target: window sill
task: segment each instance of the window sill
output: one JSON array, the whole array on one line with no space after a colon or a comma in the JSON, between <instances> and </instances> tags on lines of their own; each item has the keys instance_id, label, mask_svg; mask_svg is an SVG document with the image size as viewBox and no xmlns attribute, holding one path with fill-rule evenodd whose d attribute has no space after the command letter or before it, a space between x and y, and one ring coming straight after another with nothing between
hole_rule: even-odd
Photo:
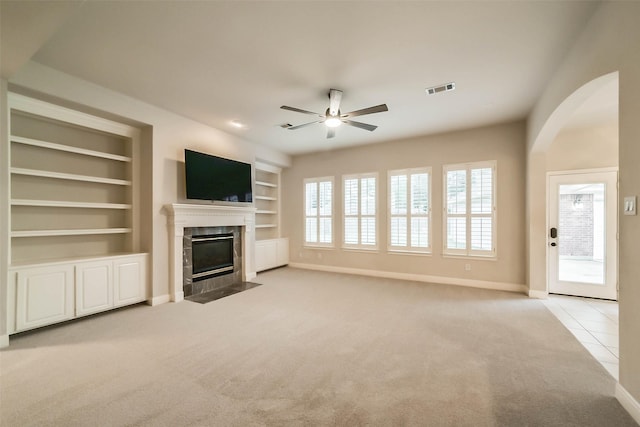
<instances>
[{"instance_id":1,"label":"window sill","mask_svg":"<svg viewBox=\"0 0 640 427\"><path fill-rule=\"evenodd\" d=\"M304 244L303 247L305 249L310 249L316 250L314 249L327 250L334 250L336 246L332 245L320 245Z\"/></svg>"},{"instance_id":2,"label":"window sill","mask_svg":"<svg viewBox=\"0 0 640 427\"><path fill-rule=\"evenodd\" d=\"M392 249L388 249L387 252L392 255L406 255L427 256L432 256L432 252L431 251L427 252L419 251L404 250Z\"/></svg>"},{"instance_id":3,"label":"window sill","mask_svg":"<svg viewBox=\"0 0 640 427\"><path fill-rule=\"evenodd\" d=\"M357 247L359 248L351 247L347 247L343 246L341 250L352 252L370 253L374 253L379 252L378 248L376 247L369 248Z\"/></svg>"},{"instance_id":4,"label":"window sill","mask_svg":"<svg viewBox=\"0 0 640 427\"><path fill-rule=\"evenodd\" d=\"M442 254L443 259L444 258L457 259L467 259L492 261L496 261L498 260L497 256L493 256L471 255L458 255L446 254Z\"/></svg>"}]
</instances>

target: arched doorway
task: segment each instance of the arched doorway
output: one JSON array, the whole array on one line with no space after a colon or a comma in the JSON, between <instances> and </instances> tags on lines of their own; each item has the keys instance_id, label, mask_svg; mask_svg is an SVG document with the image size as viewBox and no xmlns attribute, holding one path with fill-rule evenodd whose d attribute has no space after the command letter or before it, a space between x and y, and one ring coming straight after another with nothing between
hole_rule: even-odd
<instances>
[{"instance_id":1,"label":"arched doorway","mask_svg":"<svg viewBox=\"0 0 640 427\"><path fill-rule=\"evenodd\" d=\"M563 101L549 118L536 138L529 155L529 213L530 217L529 240L530 296L546 298L550 293L574 294L600 298L616 298L615 286L617 281L613 282L614 294L589 294L589 286L596 288L594 284L583 286L588 290L583 293L567 288L555 288L552 282L562 276L558 269L560 254L557 237L552 239L550 229L558 226L559 197L567 198L570 208L579 207L585 209L591 203L590 209L596 205L597 194L592 199L585 196L595 187L589 184L589 177L605 173L614 174L614 180L608 191L615 197L612 210L605 215L617 220L617 193L616 182L618 162L618 73L614 72L597 78L581 87ZM577 299L552 296L545 301L546 305L607 370L617 379L618 373L618 312L616 303L581 298ZM585 273L587 263L589 268L594 267L596 257L604 258L602 253L583 254L582 261L589 258L591 262L576 262L581 253L565 253L566 265L574 266L581 265L579 273ZM584 237L586 247L597 247L598 235L587 236L598 226L592 223L569 238L565 233L565 241L577 241ZM615 237L617 225L613 226L613 250L608 250L611 266L617 273L617 241ZM565 186L568 192L563 197L559 190L564 180L568 180ZM584 181L589 185L576 185ZM568 216L579 214L577 210Z\"/></svg>"}]
</instances>

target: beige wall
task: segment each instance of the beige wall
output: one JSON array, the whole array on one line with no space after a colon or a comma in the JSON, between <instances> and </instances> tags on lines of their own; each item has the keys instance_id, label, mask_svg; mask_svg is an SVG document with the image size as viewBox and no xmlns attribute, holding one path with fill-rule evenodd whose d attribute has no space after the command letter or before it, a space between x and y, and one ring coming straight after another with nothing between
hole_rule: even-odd
<instances>
[{"instance_id":1,"label":"beige wall","mask_svg":"<svg viewBox=\"0 0 640 427\"><path fill-rule=\"evenodd\" d=\"M546 269L545 250L545 228L539 229L539 224L544 222L546 195L536 189L544 178L545 162L539 162L540 152L545 152L568 116L592 91L593 83L597 84L610 73L619 73L619 155L620 197L640 194L640 119L640 50L637 45L640 38L640 2L604 2L600 6L566 57L563 63L552 77L529 118L528 125L528 192L527 197L529 225L529 287L535 291L546 291L546 283L535 276L533 272ZM620 216L619 264L620 312L620 384L635 400L637 406L640 398L640 293L640 216Z\"/></svg>"},{"instance_id":2,"label":"beige wall","mask_svg":"<svg viewBox=\"0 0 640 427\"><path fill-rule=\"evenodd\" d=\"M524 197L525 161L525 122L516 122L444 134L294 157L292 167L283 172L283 222L290 241L290 262L337 267L476 280L520 285L525 283ZM466 258L446 258L442 256L442 164L497 160L497 224L497 247L498 257L496 261ZM432 230L433 252L431 256L387 254L387 170L428 166L432 168ZM378 172L378 225L379 247L377 252L350 251L341 249L342 199L342 174ZM303 178L333 176L335 180L334 225L336 246L333 250L304 248L303 243ZM465 271L465 264L471 264L471 271Z\"/></svg>"},{"instance_id":3,"label":"beige wall","mask_svg":"<svg viewBox=\"0 0 640 427\"><path fill-rule=\"evenodd\" d=\"M8 83L19 89L25 89L73 103L77 107L94 113L98 111L110 118L124 118L143 129L142 136L143 142L142 155L151 156L144 159L142 184L146 186L147 192L142 194L145 227L141 231L146 240L143 246L152 253L152 272L153 296L158 299L169 295L169 235L163 208L167 204L184 202L184 175L183 171L184 149L188 148L247 162L254 162L256 158L286 167L290 161L289 157L278 152L252 144L232 135L76 78L30 61Z\"/></svg>"},{"instance_id":4,"label":"beige wall","mask_svg":"<svg viewBox=\"0 0 640 427\"><path fill-rule=\"evenodd\" d=\"M7 295L6 278L8 277L9 249L9 200L6 192L9 187L9 172L8 168L2 167L0 170L0 269L0 313L0 337L6 337L7 333L7 319L4 313L7 306ZM0 159L9 159L9 154L8 127L7 88L7 81L0 78ZM8 343L0 341L0 347Z\"/></svg>"},{"instance_id":5,"label":"beige wall","mask_svg":"<svg viewBox=\"0 0 640 427\"><path fill-rule=\"evenodd\" d=\"M592 169L618 166L618 124L616 120L615 122L589 127L562 130L552 143L546 153L546 166L548 171L564 171L582 169Z\"/></svg>"}]
</instances>

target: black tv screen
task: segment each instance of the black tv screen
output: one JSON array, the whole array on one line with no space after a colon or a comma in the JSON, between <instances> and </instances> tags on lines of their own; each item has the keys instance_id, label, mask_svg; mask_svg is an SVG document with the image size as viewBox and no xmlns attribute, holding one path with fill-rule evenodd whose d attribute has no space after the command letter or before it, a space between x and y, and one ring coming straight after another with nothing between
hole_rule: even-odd
<instances>
[{"instance_id":1,"label":"black tv screen","mask_svg":"<svg viewBox=\"0 0 640 427\"><path fill-rule=\"evenodd\" d=\"M185 149L185 161L186 195L187 199L233 202L252 202L252 177L250 164L201 153Z\"/></svg>"}]
</instances>

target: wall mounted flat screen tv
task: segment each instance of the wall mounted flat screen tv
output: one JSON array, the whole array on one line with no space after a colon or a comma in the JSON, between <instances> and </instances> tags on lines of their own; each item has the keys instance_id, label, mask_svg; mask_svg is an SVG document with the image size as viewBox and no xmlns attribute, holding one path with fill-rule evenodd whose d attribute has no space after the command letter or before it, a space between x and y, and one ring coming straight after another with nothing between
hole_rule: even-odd
<instances>
[{"instance_id":1,"label":"wall mounted flat screen tv","mask_svg":"<svg viewBox=\"0 0 640 427\"><path fill-rule=\"evenodd\" d=\"M187 199L233 202L252 202L252 176L250 164L219 157L185 149L185 161L186 195Z\"/></svg>"}]
</instances>

